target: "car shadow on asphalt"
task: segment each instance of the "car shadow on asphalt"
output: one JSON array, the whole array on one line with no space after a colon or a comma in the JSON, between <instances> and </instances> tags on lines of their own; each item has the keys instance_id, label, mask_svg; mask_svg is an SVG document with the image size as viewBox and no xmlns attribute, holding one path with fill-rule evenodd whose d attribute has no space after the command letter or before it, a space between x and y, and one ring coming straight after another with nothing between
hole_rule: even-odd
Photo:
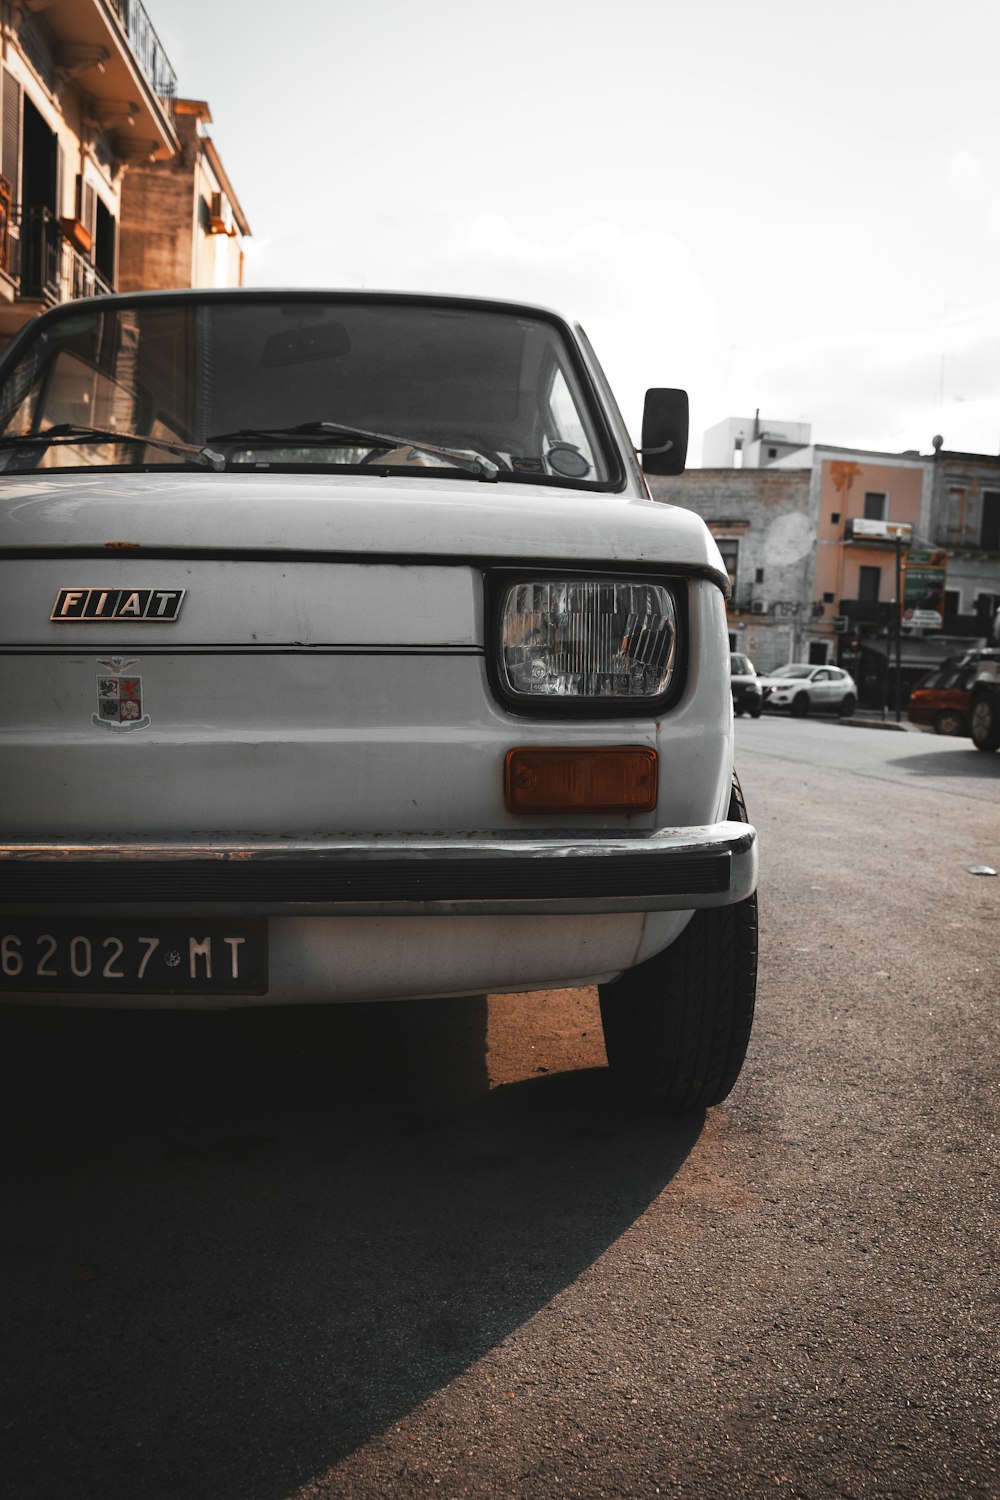
<instances>
[{"instance_id":1,"label":"car shadow on asphalt","mask_svg":"<svg viewBox=\"0 0 1000 1500\"><path fill-rule=\"evenodd\" d=\"M621 1103L600 1068L489 1088L485 1068L486 998L473 1001L211 1014L0 1012L4 1278L0 1281L5 1353L6 1492L23 1500L211 1495L216 1500L278 1500L315 1478L469 1367L589 1266L655 1199L692 1149L705 1119L662 1120Z\"/></svg>"},{"instance_id":2,"label":"car shadow on asphalt","mask_svg":"<svg viewBox=\"0 0 1000 1500\"><path fill-rule=\"evenodd\" d=\"M1000 754L985 753L976 749L969 740L957 739L949 747L951 754L944 749L931 753L910 755L886 761L887 765L899 768L915 776L942 777L963 777L972 780L991 780L1000 777Z\"/></svg>"}]
</instances>

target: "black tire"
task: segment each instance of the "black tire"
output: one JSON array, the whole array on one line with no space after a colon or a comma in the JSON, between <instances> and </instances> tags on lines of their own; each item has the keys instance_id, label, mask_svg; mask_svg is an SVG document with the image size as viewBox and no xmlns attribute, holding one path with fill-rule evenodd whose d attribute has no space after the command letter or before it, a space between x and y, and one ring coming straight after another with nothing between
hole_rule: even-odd
<instances>
[{"instance_id":1,"label":"black tire","mask_svg":"<svg viewBox=\"0 0 1000 1500\"><path fill-rule=\"evenodd\" d=\"M956 736L968 733L968 726L965 718L959 711L952 709L942 710L935 714L933 722L934 732L941 735Z\"/></svg>"},{"instance_id":2,"label":"black tire","mask_svg":"<svg viewBox=\"0 0 1000 1500\"><path fill-rule=\"evenodd\" d=\"M763 705L759 705L750 710L750 716L755 719L759 719L762 715L763 709Z\"/></svg>"},{"instance_id":3,"label":"black tire","mask_svg":"<svg viewBox=\"0 0 1000 1500\"><path fill-rule=\"evenodd\" d=\"M973 742L977 749L988 752L996 751L1000 745L1000 695L988 692L973 697L970 713L970 732Z\"/></svg>"},{"instance_id":4,"label":"black tire","mask_svg":"<svg viewBox=\"0 0 1000 1500\"><path fill-rule=\"evenodd\" d=\"M743 707L741 706L738 707L734 705L734 716L738 718L742 716L744 711Z\"/></svg>"},{"instance_id":5,"label":"black tire","mask_svg":"<svg viewBox=\"0 0 1000 1500\"><path fill-rule=\"evenodd\" d=\"M792 716L799 717L804 717L808 714L810 707L810 701L807 693L800 691L792 701L790 709Z\"/></svg>"},{"instance_id":6,"label":"black tire","mask_svg":"<svg viewBox=\"0 0 1000 1500\"><path fill-rule=\"evenodd\" d=\"M743 1065L751 1032L755 1005L758 943L757 895L723 908L697 910L681 935L671 946L598 990L608 1064L617 1083L628 1095L671 1115L703 1110L722 1101L732 1089ZM729 819L748 822L740 786L734 775Z\"/></svg>"},{"instance_id":7,"label":"black tire","mask_svg":"<svg viewBox=\"0 0 1000 1500\"><path fill-rule=\"evenodd\" d=\"M841 702L839 709L839 716L843 718L849 718L854 714L856 706L856 700L853 694L848 693Z\"/></svg>"}]
</instances>

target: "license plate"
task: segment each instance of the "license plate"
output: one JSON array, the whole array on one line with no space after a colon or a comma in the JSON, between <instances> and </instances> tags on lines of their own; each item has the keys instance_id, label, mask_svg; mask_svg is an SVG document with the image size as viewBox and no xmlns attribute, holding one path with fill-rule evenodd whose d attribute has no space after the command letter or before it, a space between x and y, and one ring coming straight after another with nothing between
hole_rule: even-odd
<instances>
[{"instance_id":1,"label":"license plate","mask_svg":"<svg viewBox=\"0 0 1000 1500\"><path fill-rule=\"evenodd\" d=\"M0 992L46 992L112 994L264 994L268 987L266 921L184 920L99 921L70 919L11 919L0 916Z\"/></svg>"}]
</instances>

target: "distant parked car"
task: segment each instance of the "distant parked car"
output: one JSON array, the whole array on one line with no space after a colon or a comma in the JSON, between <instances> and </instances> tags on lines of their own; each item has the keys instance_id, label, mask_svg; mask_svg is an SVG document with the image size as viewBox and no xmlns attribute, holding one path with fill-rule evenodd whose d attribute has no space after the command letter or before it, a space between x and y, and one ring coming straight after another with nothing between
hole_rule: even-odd
<instances>
[{"instance_id":1,"label":"distant parked car","mask_svg":"<svg viewBox=\"0 0 1000 1500\"><path fill-rule=\"evenodd\" d=\"M766 694L755 668L749 657L742 653L731 653L731 679L734 713L739 717L746 711L751 717L760 718Z\"/></svg>"},{"instance_id":2,"label":"distant parked car","mask_svg":"<svg viewBox=\"0 0 1000 1500\"><path fill-rule=\"evenodd\" d=\"M950 657L920 680L911 691L907 715L912 724L933 728L936 733L953 736L970 734L971 687L983 661L1000 660L1000 651L974 651Z\"/></svg>"},{"instance_id":3,"label":"distant parked car","mask_svg":"<svg viewBox=\"0 0 1000 1500\"><path fill-rule=\"evenodd\" d=\"M835 666L800 663L792 663L779 668L761 681L763 687L767 688L766 705L769 709L788 709L793 716L802 717L813 711L834 712L843 717L851 717L856 707L858 693L856 683L849 673Z\"/></svg>"},{"instance_id":4,"label":"distant parked car","mask_svg":"<svg viewBox=\"0 0 1000 1500\"><path fill-rule=\"evenodd\" d=\"M970 732L972 740L977 749L989 752L1000 749L1000 651L981 652L976 664L976 675L971 685L970 698Z\"/></svg>"}]
</instances>

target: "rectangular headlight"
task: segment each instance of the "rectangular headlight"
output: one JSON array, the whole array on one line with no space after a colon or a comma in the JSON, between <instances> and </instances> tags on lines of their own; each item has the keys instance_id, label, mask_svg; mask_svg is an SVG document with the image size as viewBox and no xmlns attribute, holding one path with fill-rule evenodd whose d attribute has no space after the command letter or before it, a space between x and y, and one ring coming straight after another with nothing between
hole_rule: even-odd
<instances>
[{"instance_id":1,"label":"rectangular headlight","mask_svg":"<svg viewBox=\"0 0 1000 1500\"><path fill-rule=\"evenodd\" d=\"M664 584L633 580L570 578L558 580L519 581L507 585L501 596L499 614L499 663L502 688L514 699L539 702L553 698L637 706L661 699L669 691L677 663L677 608L672 592Z\"/></svg>"}]
</instances>

